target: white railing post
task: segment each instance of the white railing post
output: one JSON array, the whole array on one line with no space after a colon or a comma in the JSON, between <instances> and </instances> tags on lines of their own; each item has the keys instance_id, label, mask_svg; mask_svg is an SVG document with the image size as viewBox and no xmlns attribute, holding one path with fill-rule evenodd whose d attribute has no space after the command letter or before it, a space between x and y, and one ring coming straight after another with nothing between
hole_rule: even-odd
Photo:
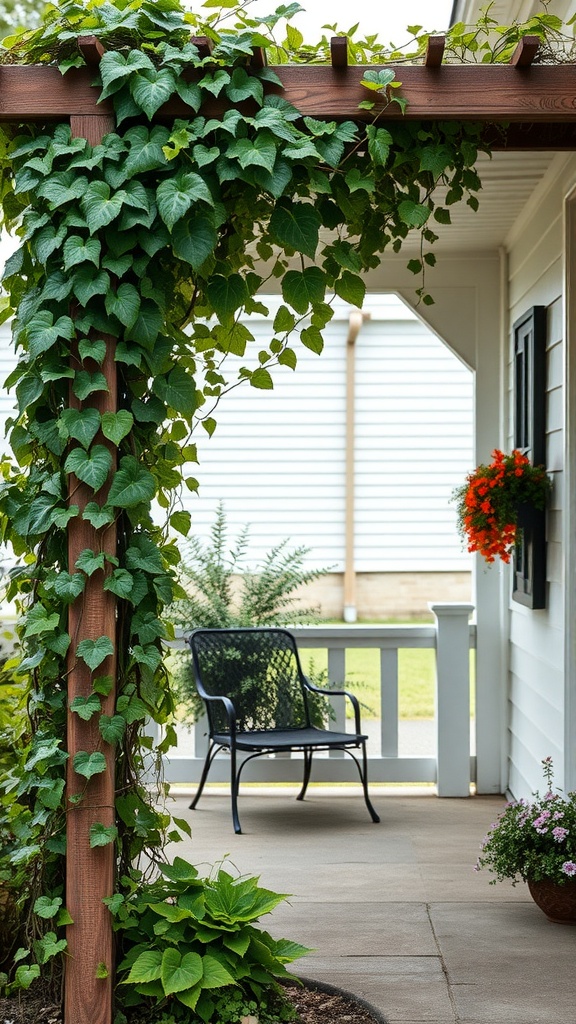
<instances>
[{"instance_id":1,"label":"white railing post","mask_svg":"<svg viewBox=\"0 0 576 1024\"><path fill-rule=\"evenodd\" d=\"M345 663L346 653L344 648L329 647L328 652L328 678L331 684L337 689L345 688L345 680L346 672ZM330 731L346 732L346 699L341 697L332 697L330 701L335 717L330 719L329 726ZM329 757L344 758L344 751L336 749L329 751Z\"/></svg>"},{"instance_id":2,"label":"white railing post","mask_svg":"<svg viewBox=\"0 0 576 1024\"><path fill-rule=\"evenodd\" d=\"M429 607L436 617L436 717L437 739L437 792L439 797L461 797L470 795L470 629L468 621L474 609L474 605L458 603L431 603Z\"/></svg>"}]
</instances>

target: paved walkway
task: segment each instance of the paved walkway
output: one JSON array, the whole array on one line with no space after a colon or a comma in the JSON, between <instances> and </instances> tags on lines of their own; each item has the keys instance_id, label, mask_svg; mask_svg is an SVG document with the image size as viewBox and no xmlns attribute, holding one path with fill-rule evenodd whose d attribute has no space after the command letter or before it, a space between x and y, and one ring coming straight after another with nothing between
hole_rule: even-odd
<instances>
[{"instance_id":1,"label":"paved walkway","mask_svg":"<svg viewBox=\"0 0 576 1024\"><path fill-rule=\"evenodd\" d=\"M480 841L503 804L501 798L437 799L431 792L372 786L373 801L382 819L380 825L372 824L357 790L311 787L305 803L294 801L295 790L283 788L257 790L246 785L239 805L244 834L236 837L231 826L229 799L222 790L207 788L196 812L187 811L189 799L178 795L171 809L192 822L192 839L173 848L205 871L227 854L239 872L259 875L264 886L294 895L261 922L273 935L298 940L314 950L296 965L296 974L340 987L366 1000L391 1024L576 1024L576 927L551 924L533 903L525 886L488 885L489 875L472 871Z\"/></svg>"}]
</instances>

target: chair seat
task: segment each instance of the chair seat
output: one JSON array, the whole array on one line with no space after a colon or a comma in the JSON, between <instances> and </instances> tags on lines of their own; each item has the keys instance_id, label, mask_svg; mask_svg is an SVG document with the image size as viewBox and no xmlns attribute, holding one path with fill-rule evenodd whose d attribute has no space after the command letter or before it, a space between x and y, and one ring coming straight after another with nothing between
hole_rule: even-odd
<instances>
[{"instance_id":1,"label":"chair seat","mask_svg":"<svg viewBox=\"0 0 576 1024\"><path fill-rule=\"evenodd\" d=\"M265 730L246 733L240 732L236 734L236 748L240 750L255 751L286 751L300 748L325 747L338 747L354 745L358 745L368 737L362 734L340 733L311 727L307 728L284 730ZM230 744L230 736L226 734L213 735L213 740L216 744L226 746Z\"/></svg>"}]
</instances>

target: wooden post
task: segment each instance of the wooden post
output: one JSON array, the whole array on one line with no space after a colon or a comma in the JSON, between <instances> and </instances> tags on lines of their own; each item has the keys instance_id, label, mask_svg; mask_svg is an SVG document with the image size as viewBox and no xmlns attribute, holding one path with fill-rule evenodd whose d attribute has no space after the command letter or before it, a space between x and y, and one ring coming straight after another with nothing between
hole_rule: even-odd
<instances>
[{"instance_id":1,"label":"wooden post","mask_svg":"<svg viewBox=\"0 0 576 1024\"><path fill-rule=\"evenodd\" d=\"M68 951L66 961L64 1015L65 1024L111 1024L114 956L111 914L101 900L114 892L114 843L90 849L90 827L97 822L109 827L114 824L115 768L114 747L103 742L98 729L98 715L87 722L69 711L67 733L69 758L67 773L67 857L66 904L74 923L67 927ZM75 649L81 640L107 636L116 644L116 598L103 589L104 573L100 569L87 579L85 591L69 608L69 631L72 639L68 663L68 704L77 696L88 696L93 690L91 673L87 665L75 659ZM68 529L69 572L74 572L75 561L84 549L116 555L116 524L97 530L80 517L70 520ZM108 392L99 392L83 405L97 408L100 413L117 410L116 366L114 360L114 339L107 337L107 353L102 369L108 384ZM72 134L86 138L92 145L99 143L105 134L115 127L110 115L71 117ZM106 770L87 781L73 770L74 755L79 751L93 752L101 750L106 760ZM91 489L71 476L68 501L79 506L80 512L94 496ZM115 681L116 659L111 655L97 670L97 675L110 675ZM103 713L114 715L116 685L102 703ZM79 803L69 802L76 794L83 794ZM85 368L94 371L99 367L86 361ZM101 436L97 441L108 445L114 456L113 447ZM103 499L103 487L95 499Z\"/></svg>"}]
</instances>

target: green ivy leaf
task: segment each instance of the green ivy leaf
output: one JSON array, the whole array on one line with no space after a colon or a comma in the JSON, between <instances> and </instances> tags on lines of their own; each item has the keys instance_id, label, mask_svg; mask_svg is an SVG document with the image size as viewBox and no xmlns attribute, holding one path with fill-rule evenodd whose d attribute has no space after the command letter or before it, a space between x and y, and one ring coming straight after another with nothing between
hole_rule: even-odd
<instances>
[{"instance_id":1,"label":"green ivy leaf","mask_svg":"<svg viewBox=\"0 0 576 1024\"><path fill-rule=\"evenodd\" d=\"M118 829L114 826L106 826L101 823L93 823L90 827L89 840L90 848L95 848L105 846L115 841L118 835ZM106 977L108 972L102 976Z\"/></svg>"},{"instance_id":2,"label":"green ivy leaf","mask_svg":"<svg viewBox=\"0 0 576 1024\"><path fill-rule=\"evenodd\" d=\"M424 225L428 219L431 211L429 207L423 204L418 204L410 200L403 200L398 207L398 213L401 221L411 227L420 227Z\"/></svg>"},{"instance_id":3,"label":"green ivy leaf","mask_svg":"<svg viewBox=\"0 0 576 1024\"><path fill-rule=\"evenodd\" d=\"M193 376L182 366L177 365L170 372L167 377L157 377L154 382L153 389L161 400L177 412L190 419L196 409L196 390Z\"/></svg>"},{"instance_id":4,"label":"green ivy leaf","mask_svg":"<svg viewBox=\"0 0 576 1024\"><path fill-rule=\"evenodd\" d=\"M81 360L92 359L100 366L106 357L107 346L105 341L101 339L94 340L92 339L82 339L79 343L78 347Z\"/></svg>"},{"instance_id":5,"label":"green ivy leaf","mask_svg":"<svg viewBox=\"0 0 576 1024\"><path fill-rule=\"evenodd\" d=\"M98 267L100 262L101 242L95 238L84 239L78 235L70 235L66 240L63 247L64 261L64 269L68 270L77 265L88 261Z\"/></svg>"},{"instance_id":6,"label":"green ivy leaf","mask_svg":"<svg viewBox=\"0 0 576 1024\"><path fill-rule=\"evenodd\" d=\"M324 346L324 341L320 331L316 326L311 326L301 331L300 340L304 346L318 355L322 353Z\"/></svg>"},{"instance_id":7,"label":"green ivy leaf","mask_svg":"<svg viewBox=\"0 0 576 1024\"><path fill-rule=\"evenodd\" d=\"M175 255L189 264L194 270L198 270L214 251L217 245L218 237L213 221L210 217L199 214L181 219L175 224L172 234L172 244Z\"/></svg>"},{"instance_id":8,"label":"green ivy leaf","mask_svg":"<svg viewBox=\"0 0 576 1024\"><path fill-rule=\"evenodd\" d=\"M117 596L123 599L129 598L133 587L134 579L132 575L125 569L120 568L113 571L113 573L104 580L104 589L113 593Z\"/></svg>"},{"instance_id":9,"label":"green ivy leaf","mask_svg":"<svg viewBox=\"0 0 576 1024\"><path fill-rule=\"evenodd\" d=\"M105 756L100 752L89 753L84 751L79 751L75 756L73 762L74 771L88 780L97 774L101 774L107 770L107 766Z\"/></svg>"},{"instance_id":10,"label":"green ivy leaf","mask_svg":"<svg viewBox=\"0 0 576 1024\"><path fill-rule=\"evenodd\" d=\"M126 719L121 715L108 716L102 714L99 720L99 730L101 735L105 742L114 745L122 740L126 727Z\"/></svg>"},{"instance_id":11,"label":"green ivy leaf","mask_svg":"<svg viewBox=\"0 0 576 1024\"><path fill-rule=\"evenodd\" d=\"M34 903L33 910L35 914L44 919L50 919L56 916L63 902L61 898L59 897L50 898L46 896L39 896Z\"/></svg>"},{"instance_id":12,"label":"green ivy leaf","mask_svg":"<svg viewBox=\"0 0 576 1024\"><path fill-rule=\"evenodd\" d=\"M75 712L84 721L88 721L92 718L94 714L100 713L102 709L100 699L95 692L86 697L78 696L74 698L70 705L71 711Z\"/></svg>"},{"instance_id":13,"label":"green ivy leaf","mask_svg":"<svg viewBox=\"0 0 576 1024\"><path fill-rule=\"evenodd\" d=\"M365 297L366 287L362 278L345 270L339 279L337 279L334 285L335 292L343 299L361 308Z\"/></svg>"},{"instance_id":14,"label":"green ivy leaf","mask_svg":"<svg viewBox=\"0 0 576 1024\"><path fill-rule=\"evenodd\" d=\"M94 491L98 491L106 481L112 468L112 457L107 448L102 445L96 445L88 452L81 448L75 448L68 456L64 465L65 472L74 474L83 482L90 486Z\"/></svg>"},{"instance_id":15,"label":"green ivy leaf","mask_svg":"<svg viewBox=\"0 0 576 1024\"><path fill-rule=\"evenodd\" d=\"M175 223L185 216L195 200L202 200L213 207L214 201L205 181L197 174L191 172L172 179L167 179L158 186L156 197L160 216L168 228L172 230Z\"/></svg>"},{"instance_id":16,"label":"green ivy leaf","mask_svg":"<svg viewBox=\"0 0 576 1024\"><path fill-rule=\"evenodd\" d=\"M81 201L81 206L91 234L95 234L99 229L111 223L121 212L124 197L121 192L113 194L108 183L101 181L95 181L90 183L84 191Z\"/></svg>"},{"instance_id":17,"label":"green ivy leaf","mask_svg":"<svg viewBox=\"0 0 576 1024\"><path fill-rule=\"evenodd\" d=\"M250 377L250 385L258 389L271 390L274 388L272 377L267 369L260 367L253 371Z\"/></svg>"},{"instance_id":18,"label":"green ivy leaf","mask_svg":"<svg viewBox=\"0 0 576 1024\"><path fill-rule=\"evenodd\" d=\"M112 642L108 636L101 636L94 640L86 639L80 642L76 649L77 656L83 660L93 672L99 667L106 658L114 653L114 647Z\"/></svg>"},{"instance_id":19,"label":"green ivy leaf","mask_svg":"<svg viewBox=\"0 0 576 1024\"><path fill-rule=\"evenodd\" d=\"M365 72L361 81L361 85L371 90L378 91L385 89L395 78L395 72L390 69L373 70L371 69Z\"/></svg>"},{"instance_id":20,"label":"green ivy leaf","mask_svg":"<svg viewBox=\"0 0 576 1024\"><path fill-rule=\"evenodd\" d=\"M240 274L234 273L227 277L220 275L212 275L209 279L206 286L207 297L218 317L225 322L230 320L249 298L249 294L246 282Z\"/></svg>"},{"instance_id":21,"label":"green ivy leaf","mask_svg":"<svg viewBox=\"0 0 576 1024\"><path fill-rule=\"evenodd\" d=\"M115 413L111 412L107 412L102 415L102 432L106 438L113 442L115 445L119 445L122 439L127 436L132 428L134 421L133 414L126 410L120 410Z\"/></svg>"},{"instance_id":22,"label":"green ivy leaf","mask_svg":"<svg viewBox=\"0 0 576 1024\"><path fill-rule=\"evenodd\" d=\"M24 633L24 637L37 636L52 632L58 628L60 616L57 612L49 613L43 605L35 603L26 615L26 623Z\"/></svg>"},{"instance_id":23,"label":"green ivy leaf","mask_svg":"<svg viewBox=\"0 0 576 1024\"><path fill-rule=\"evenodd\" d=\"M90 549L84 549L77 558L74 566L83 572L89 577L95 572L99 570L103 570L105 565L105 556L103 552L96 553Z\"/></svg>"},{"instance_id":24,"label":"green ivy leaf","mask_svg":"<svg viewBox=\"0 0 576 1024\"><path fill-rule=\"evenodd\" d=\"M72 603L84 590L86 577L81 573L75 573L71 574L64 570L56 575L53 584L54 593L66 604Z\"/></svg>"},{"instance_id":25,"label":"green ivy leaf","mask_svg":"<svg viewBox=\"0 0 576 1024\"><path fill-rule=\"evenodd\" d=\"M108 383L104 375L100 370L92 373L85 370L81 370L75 373L73 388L73 392L82 402L91 394L100 391L108 392Z\"/></svg>"},{"instance_id":26,"label":"green ivy leaf","mask_svg":"<svg viewBox=\"0 0 576 1024\"><path fill-rule=\"evenodd\" d=\"M113 510L105 506L102 508L95 502L89 502L86 506L83 513L82 518L91 524L95 529L99 529L114 521L114 514Z\"/></svg>"},{"instance_id":27,"label":"green ivy leaf","mask_svg":"<svg viewBox=\"0 0 576 1024\"><path fill-rule=\"evenodd\" d=\"M69 408L64 410L61 415L68 436L80 442L85 449L88 449L100 426L100 415L97 410L89 408L81 410Z\"/></svg>"},{"instance_id":28,"label":"green ivy leaf","mask_svg":"<svg viewBox=\"0 0 576 1024\"><path fill-rule=\"evenodd\" d=\"M309 203L293 202L286 200L282 200L276 205L270 218L269 229L272 236L279 244L289 247L314 259L318 244L321 221L320 215L314 206Z\"/></svg>"},{"instance_id":29,"label":"green ivy leaf","mask_svg":"<svg viewBox=\"0 0 576 1024\"><path fill-rule=\"evenodd\" d=\"M156 492L156 485L152 474L141 465L134 456L126 456L121 459L120 466L113 479L107 501L109 505L116 507L129 508L152 499Z\"/></svg>"},{"instance_id":30,"label":"green ivy leaf","mask_svg":"<svg viewBox=\"0 0 576 1024\"><path fill-rule=\"evenodd\" d=\"M326 286L326 275L317 267L308 267L303 271L297 271L293 270L287 271L282 279L282 294L285 301L300 314L307 313L311 305L323 302Z\"/></svg>"},{"instance_id":31,"label":"green ivy leaf","mask_svg":"<svg viewBox=\"0 0 576 1024\"><path fill-rule=\"evenodd\" d=\"M106 295L110 290L111 286L109 274L102 270L97 274L94 274L90 267L81 266L72 279L72 284L74 295L84 307L95 295Z\"/></svg>"},{"instance_id":32,"label":"green ivy leaf","mask_svg":"<svg viewBox=\"0 0 576 1024\"><path fill-rule=\"evenodd\" d=\"M157 70L153 68L149 70L144 70L136 76L131 79L130 84L131 93L135 101L150 120L161 106L166 103L176 89L176 78L174 73L171 69L165 68Z\"/></svg>"},{"instance_id":33,"label":"green ivy leaf","mask_svg":"<svg viewBox=\"0 0 576 1024\"><path fill-rule=\"evenodd\" d=\"M39 310L31 319L26 330L30 354L34 360L42 353L49 350L60 337L70 341L74 335L74 324L70 317L61 315L55 323L53 314L47 310Z\"/></svg>"},{"instance_id":34,"label":"green ivy leaf","mask_svg":"<svg viewBox=\"0 0 576 1024\"><path fill-rule=\"evenodd\" d=\"M130 329L135 325L140 309L140 295L134 285L127 283L123 283L118 288L116 292L110 291L107 295L105 301L106 311L117 318L121 324Z\"/></svg>"},{"instance_id":35,"label":"green ivy leaf","mask_svg":"<svg viewBox=\"0 0 576 1024\"><path fill-rule=\"evenodd\" d=\"M182 510L173 513L170 517L169 523L174 529L185 537L189 534L191 527L191 514L187 511Z\"/></svg>"}]
</instances>

